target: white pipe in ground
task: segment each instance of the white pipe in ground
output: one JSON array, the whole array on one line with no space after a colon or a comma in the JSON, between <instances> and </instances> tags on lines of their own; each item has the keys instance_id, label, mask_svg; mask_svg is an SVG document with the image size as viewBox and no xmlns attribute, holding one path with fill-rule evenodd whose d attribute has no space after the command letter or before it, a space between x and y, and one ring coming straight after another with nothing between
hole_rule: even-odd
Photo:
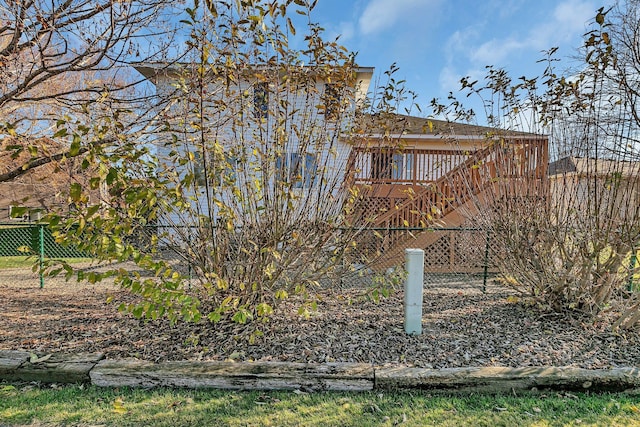
<instances>
[{"instance_id":1,"label":"white pipe in ground","mask_svg":"<svg viewBox=\"0 0 640 427\"><path fill-rule=\"evenodd\" d=\"M418 335L422 333L422 308L423 294L424 272L424 251L420 249L405 249L405 256L407 275L404 291L404 321L405 333L413 335Z\"/></svg>"}]
</instances>

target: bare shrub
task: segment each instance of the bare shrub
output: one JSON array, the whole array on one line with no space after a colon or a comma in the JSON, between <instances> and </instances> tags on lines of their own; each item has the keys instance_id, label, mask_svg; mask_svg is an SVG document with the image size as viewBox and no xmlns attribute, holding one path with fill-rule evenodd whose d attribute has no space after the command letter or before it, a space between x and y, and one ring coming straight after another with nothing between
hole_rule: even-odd
<instances>
[{"instance_id":1,"label":"bare shrub","mask_svg":"<svg viewBox=\"0 0 640 427\"><path fill-rule=\"evenodd\" d=\"M503 160L495 162L497 169L490 171L482 160L476 168L491 183L475 200L473 218L490 231L506 249L499 266L508 283L536 299L544 306L557 311L571 310L596 315L604 311L617 313L616 327L634 327L640 319L638 297L630 288L637 270L634 262L640 236L638 193L640 162L638 149L640 122L637 114L639 69L637 40L640 33L637 1L629 1L608 12L601 9L595 18L592 31L587 33L577 69L562 76L556 68L553 48L548 54L546 71L539 78L513 80L503 71L490 68L482 88L463 78L463 90L481 97L490 125L497 129L490 144L500 144L500 132L549 135L551 161L546 176L527 176L514 179L507 169L514 164L537 160L519 157L505 148ZM455 118L473 119L474 115L457 101L446 105L435 105L437 112L450 114ZM467 180L469 186L474 178L470 175Z\"/></svg>"}]
</instances>

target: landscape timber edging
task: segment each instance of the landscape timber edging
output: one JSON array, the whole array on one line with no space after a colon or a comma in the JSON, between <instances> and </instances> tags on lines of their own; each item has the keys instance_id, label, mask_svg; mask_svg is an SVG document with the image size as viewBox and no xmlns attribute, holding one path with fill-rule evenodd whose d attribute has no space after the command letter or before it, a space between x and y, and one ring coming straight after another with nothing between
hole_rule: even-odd
<instances>
[{"instance_id":1,"label":"landscape timber edging","mask_svg":"<svg viewBox=\"0 0 640 427\"><path fill-rule=\"evenodd\" d=\"M374 387L374 369L372 365L353 363L337 363L315 364L279 362L229 362L213 361L207 362L189 361L154 363L128 359L121 360L102 360L90 373L92 383L98 386L170 387L265 390L354 391L371 391Z\"/></svg>"},{"instance_id":2,"label":"landscape timber edging","mask_svg":"<svg viewBox=\"0 0 640 427\"><path fill-rule=\"evenodd\" d=\"M44 383L89 383L102 387L168 387L249 390L360 391L417 389L433 391L468 393L472 392L495 393L540 390L617 391L640 390L640 367L625 367L593 370L571 367L528 367L518 368L496 367L479 367L430 369L400 366L376 366L358 363L239 362L207 361L184 361L155 363L136 359L123 359L105 360L102 354L46 354L12 350L0 350L0 381L32 381Z\"/></svg>"},{"instance_id":3,"label":"landscape timber edging","mask_svg":"<svg viewBox=\"0 0 640 427\"><path fill-rule=\"evenodd\" d=\"M592 370L572 367L527 367L519 368L497 367L478 367L431 369L404 367L380 367L375 370L375 388L379 390L400 389L417 389L447 391L493 393L539 390L606 391L622 391L640 388L640 368L630 367Z\"/></svg>"},{"instance_id":4,"label":"landscape timber edging","mask_svg":"<svg viewBox=\"0 0 640 427\"><path fill-rule=\"evenodd\" d=\"M0 379L8 381L31 381L47 383L90 383L89 373L104 356L100 353L85 353L71 354L57 353L47 354L23 351L0 350Z\"/></svg>"}]
</instances>

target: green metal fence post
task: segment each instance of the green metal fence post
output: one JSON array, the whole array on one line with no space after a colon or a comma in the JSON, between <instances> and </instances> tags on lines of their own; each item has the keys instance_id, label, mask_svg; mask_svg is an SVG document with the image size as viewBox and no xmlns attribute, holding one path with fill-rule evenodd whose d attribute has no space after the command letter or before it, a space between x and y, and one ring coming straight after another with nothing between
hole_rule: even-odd
<instances>
[{"instance_id":1,"label":"green metal fence post","mask_svg":"<svg viewBox=\"0 0 640 427\"><path fill-rule=\"evenodd\" d=\"M192 264L191 257L189 257L188 264L188 290L191 290L192 282ZM188 246L190 252L191 250L191 236L192 230L190 226L187 234L188 240Z\"/></svg>"},{"instance_id":2,"label":"green metal fence post","mask_svg":"<svg viewBox=\"0 0 640 427\"><path fill-rule=\"evenodd\" d=\"M38 225L39 231L39 270L40 288L44 288L44 276L43 272L44 264L44 255L45 257L44 248L44 224Z\"/></svg>"},{"instance_id":3,"label":"green metal fence post","mask_svg":"<svg viewBox=\"0 0 640 427\"><path fill-rule=\"evenodd\" d=\"M487 293L486 292L488 273L488 261L489 257L490 239L490 232L491 231L487 230L486 237L485 253L484 260L483 284L483 290L482 288L483 293Z\"/></svg>"},{"instance_id":4,"label":"green metal fence post","mask_svg":"<svg viewBox=\"0 0 640 427\"><path fill-rule=\"evenodd\" d=\"M633 285L634 271L637 260L636 249L632 247L632 252L629 269L630 272L628 284L628 291L633 291Z\"/></svg>"}]
</instances>

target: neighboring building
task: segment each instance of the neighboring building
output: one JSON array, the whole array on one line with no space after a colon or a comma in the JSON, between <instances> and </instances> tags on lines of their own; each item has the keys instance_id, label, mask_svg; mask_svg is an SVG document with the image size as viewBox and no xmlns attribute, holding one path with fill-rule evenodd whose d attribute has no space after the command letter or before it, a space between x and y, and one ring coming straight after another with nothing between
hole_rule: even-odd
<instances>
[{"instance_id":1,"label":"neighboring building","mask_svg":"<svg viewBox=\"0 0 640 427\"><path fill-rule=\"evenodd\" d=\"M53 209L65 211L69 206L68 198L69 186L73 183L83 179L78 159L52 162L38 167L8 182L0 182L0 222L21 221L27 221L36 219L39 212L45 212ZM13 138L4 138L0 143L0 172L6 172L13 169L17 165L25 164L32 157L28 147L37 148L38 156L46 156L56 154L66 149L63 145L47 138L41 138L34 141L26 141ZM31 213L17 218L11 218L11 211L13 206L28 207ZM23 147L18 155L14 156L18 147Z\"/></svg>"},{"instance_id":2,"label":"neighboring building","mask_svg":"<svg viewBox=\"0 0 640 427\"><path fill-rule=\"evenodd\" d=\"M615 160L574 157L569 156L550 163L548 172L550 184L551 200L560 217L573 218L578 221L585 216L599 215L604 222L630 220L636 223L640 218L640 162Z\"/></svg>"}]
</instances>

